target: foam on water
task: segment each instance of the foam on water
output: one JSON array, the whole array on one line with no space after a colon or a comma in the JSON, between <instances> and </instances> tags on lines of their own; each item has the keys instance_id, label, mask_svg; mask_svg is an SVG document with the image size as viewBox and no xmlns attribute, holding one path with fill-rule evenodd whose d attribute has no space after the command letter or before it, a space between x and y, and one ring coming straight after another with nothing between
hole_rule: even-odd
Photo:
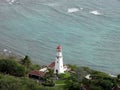
<instances>
[{"instance_id":1,"label":"foam on water","mask_svg":"<svg viewBox=\"0 0 120 90\"><path fill-rule=\"evenodd\" d=\"M96 10L92 11L90 11L91 14L96 15L101 15L101 13Z\"/></svg>"},{"instance_id":2,"label":"foam on water","mask_svg":"<svg viewBox=\"0 0 120 90\"><path fill-rule=\"evenodd\" d=\"M108 74L112 77L118 77L116 75L110 74Z\"/></svg>"},{"instance_id":3,"label":"foam on water","mask_svg":"<svg viewBox=\"0 0 120 90\"><path fill-rule=\"evenodd\" d=\"M12 4L17 1L15 0L6 0L9 4Z\"/></svg>"},{"instance_id":4,"label":"foam on water","mask_svg":"<svg viewBox=\"0 0 120 90\"><path fill-rule=\"evenodd\" d=\"M70 13L78 12L80 10L77 8L68 8L67 12Z\"/></svg>"}]
</instances>

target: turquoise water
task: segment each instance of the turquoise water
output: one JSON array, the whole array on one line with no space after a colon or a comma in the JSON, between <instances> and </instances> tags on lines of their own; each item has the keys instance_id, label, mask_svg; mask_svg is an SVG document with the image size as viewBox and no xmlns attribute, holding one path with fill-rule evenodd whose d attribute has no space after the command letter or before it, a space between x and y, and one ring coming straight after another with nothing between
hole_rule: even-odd
<instances>
[{"instance_id":1,"label":"turquoise water","mask_svg":"<svg viewBox=\"0 0 120 90\"><path fill-rule=\"evenodd\" d=\"M91 68L103 71L109 73L116 74L120 73L120 0L14 0L0 0L0 46L1 50L7 49L19 55L29 55L32 59L34 63L43 64L48 64L53 61L54 61L56 53L56 47L58 44L62 45L63 49L64 63L68 63L91 67Z\"/></svg>"}]
</instances>

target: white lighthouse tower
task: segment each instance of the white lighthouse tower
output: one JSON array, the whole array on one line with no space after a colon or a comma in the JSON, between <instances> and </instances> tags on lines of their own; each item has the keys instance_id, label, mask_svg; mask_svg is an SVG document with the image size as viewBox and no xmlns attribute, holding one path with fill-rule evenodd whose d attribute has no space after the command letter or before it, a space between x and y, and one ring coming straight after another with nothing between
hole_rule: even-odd
<instances>
[{"instance_id":1,"label":"white lighthouse tower","mask_svg":"<svg viewBox=\"0 0 120 90\"><path fill-rule=\"evenodd\" d=\"M54 73L61 74L59 73L64 73L63 60L62 52L62 48L59 44L59 47L58 45L56 49L57 51L56 58L55 62Z\"/></svg>"}]
</instances>

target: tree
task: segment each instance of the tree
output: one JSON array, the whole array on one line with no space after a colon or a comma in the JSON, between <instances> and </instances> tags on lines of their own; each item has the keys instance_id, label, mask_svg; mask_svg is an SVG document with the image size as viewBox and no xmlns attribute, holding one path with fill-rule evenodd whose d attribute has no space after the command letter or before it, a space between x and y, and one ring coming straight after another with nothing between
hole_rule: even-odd
<instances>
[{"instance_id":1,"label":"tree","mask_svg":"<svg viewBox=\"0 0 120 90\"><path fill-rule=\"evenodd\" d=\"M105 90L111 90L113 86L113 83L111 81L107 80L101 80L96 84L99 86L100 86Z\"/></svg>"},{"instance_id":2,"label":"tree","mask_svg":"<svg viewBox=\"0 0 120 90\"><path fill-rule=\"evenodd\" d=\"M41 66L40 68L40 65L35 64L31 64L29 67L30 70L40 70Z\"/></svg>"},{"instance_id":3,"label":"tree","mask_svg":"<svg viewBox=\"0 0 120 90\"><path fill-rule=\"evenodd\" d=\"M79 67L75 67L74 70L75 71L71 73L71 75L66 82L66 88L68 88L68 90L85 90L84 86L81 86L81 83L85 76L86 74L87 76L87 73L83 68Z\"/></svg>"},{"instance_id":4,"label":"tree","mask_svg":"<svg viewBox=\"0 0 120 90\"><path fill-rule=\"evenodd\" d=\"M118 73L117 78L120 79L120 74L119 75Z\"/></svg>"},{"instance_id":5,"label":"tree","mask_svg":"<svg viewBox=\"0 0 120 90\"><path fill-rule=\"evenodd\" d=\"M30 60L29 56L26 55L24 58L24 59L21 60L21 65L22 63L25 67L29 68L31 64L31 60Z\"/></svg>"},{"instance_id":6,"label":"tree","mask_svg":"<svg viewBox=\"0 0 120 90\"><path fill-rule=\"evenodd\" d=\"M75 81L78 82L82 82L82 81L87 74L87 73L83 68L79 67L74 70L76 72L74 73L73 73L72 77L74 77Z\"/></svg>"}]
</instances>

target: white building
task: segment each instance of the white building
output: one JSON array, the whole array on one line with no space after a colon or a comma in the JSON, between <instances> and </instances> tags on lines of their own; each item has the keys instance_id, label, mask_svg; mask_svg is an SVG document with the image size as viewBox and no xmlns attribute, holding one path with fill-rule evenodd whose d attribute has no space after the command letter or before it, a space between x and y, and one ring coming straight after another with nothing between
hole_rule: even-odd
<instances>
[{"instance_id":1,"label":"white building","mask_svg":"<svg viewBox=\"0 0 120 90\"><path fill-rule=\"evenodd\" d=\"M59 44L59 47L58 45L56 49L57 51L56 58L55 62L54 73L59 73L57 74L64 73L63 60L62 52L62 48Z\"/></svg>"}]
</instances>

